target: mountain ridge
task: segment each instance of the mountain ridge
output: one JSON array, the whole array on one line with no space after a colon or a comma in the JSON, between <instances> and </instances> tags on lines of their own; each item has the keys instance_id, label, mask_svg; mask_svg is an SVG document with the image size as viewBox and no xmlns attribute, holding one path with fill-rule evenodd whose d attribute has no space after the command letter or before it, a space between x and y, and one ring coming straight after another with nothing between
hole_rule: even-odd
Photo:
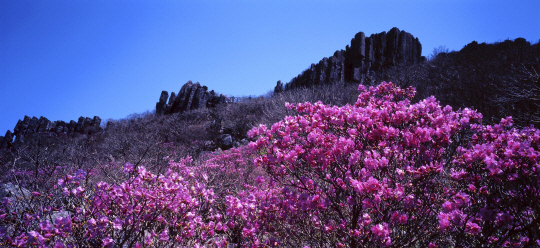
<instances>
[{"instance_id":1,"label":"mountain ridge","mask_svg":"<svg viewBox=\"0 0 540 248\"><path fill-rule=\"evenodd\" d=\"M345 50L337 50L332 56L323 58L317 64L313 64L288 83L284 85L279 80L274 90L276 93L285 90L301 87L308 87L313 85L324 84L339 82L356 82L360 83L364 81L364 77L369 76L390 67L400 65L413 65L426 61L425 57L421 56L422 46L418 38L409 33L394 27L390 31L373 34L366 37L363 31L358 33L351 40L351 44L346 46Z\"/></svg>"}]
</instances>

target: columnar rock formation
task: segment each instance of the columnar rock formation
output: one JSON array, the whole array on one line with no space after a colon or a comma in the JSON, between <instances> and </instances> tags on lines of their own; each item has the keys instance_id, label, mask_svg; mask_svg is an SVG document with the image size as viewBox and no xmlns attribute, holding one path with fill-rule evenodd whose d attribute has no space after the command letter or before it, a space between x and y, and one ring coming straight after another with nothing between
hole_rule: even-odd
<instances>
[{"instance_id":1,"label":"columnar rock formation","mask_svg":"<svg viewBox=\"0 0 540 248\"><path fill-rule=\"evenodd\" d=\"M200 85L198 82L194 84L189 80L187 83L183 85L177 96L173 91L169 98L168 91L162 91L159 101L156 104L156 114L169 114L181 112L188 110L203 108L211 108L221 104L226 103L226 98L223 94L219 95L212 90L208 92L208 87Z\"/></svg>"},{"instance_id":2,"label":"columnar rock formation","mask_svg":"<svg viewBox=\"0 0 540 248\"><path fill-rule=\"evenodd\" d=\"M0 136L0 148L8 148L15 144L19 144L24 142L24 138L33 135L42 134L46 135L73 134L90 134L102 131L101 125L101 118L97 116L93 118L85 117L80 117L76 123L73 119L69 122L57 121L52 122L43 116L39 117L41 118L25 116L23 119L18 121L14 129L13 134L9 129L4 137ZM13 141L14 136L15 140Z\"/></svg>"},{"instance_id":3,"label":"columnar rock formation","mask_svg":"<svg viewBox=\"0 0 540 248\"><path fill-rule=\"evenodd\" d=\"M4 148L8 148L12 146L11 145L13 140L13 135L11 131L9 129L4 136L0 136L0 150Z\"/></svg>"},{"instance_id":4,"label":"columnar rock formation","mask_svg":"<svg viewBox=\"0 0 540 248\"><path fill-rule=\"evenodd\" d=\"M280 81L282 80L278 80L276 85L274 89L274 93L278 93L283 91L283 87L284 87L282 82Z\"/></svg>"},{"instance_id":5,"label":"columnar rock formation","mask_svg":"<svg viewBox=\"0 0 540 248\"><path fill-rule=\"evenodd\" d=\"M421 56L421 52L422 48L418 38L413 37L411 34L394 27L388 33L384 32L372 35L366 38L363 32L358 32L351 41L351 45L347 46L345 50L336 51L332 57L324 58L317 64L313 64L306 70L290 81L284 88L286 90L299 87L338 82L361 82L364 76L371 73L380 71L391 66L400 65L410 65L422 62L426 58ZM283 88L278 84L275 89L276 93Z\"/></svg>"}]
</instances>

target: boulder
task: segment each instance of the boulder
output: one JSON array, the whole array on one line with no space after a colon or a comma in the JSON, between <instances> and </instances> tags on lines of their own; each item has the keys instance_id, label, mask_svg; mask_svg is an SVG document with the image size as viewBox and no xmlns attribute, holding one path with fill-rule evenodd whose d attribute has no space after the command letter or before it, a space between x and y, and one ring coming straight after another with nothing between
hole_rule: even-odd
<instances>
[{"instance_id":1,"label":"boulder","mask_svg":"<svg viewBox=\"0 0 540 248\"><path fill-rule=\"evenodd\" d=\"M212 121L205 124L205 128L208 133L212 134L216 134L220 133L222 127L221 120L222 119L217 118Z\"/></svg>"},{"instance_id":2,"label":"boulder","mask_svg":"<svg viewBox=\"0 0 540 248\"><path fill-rule=\"evenodd\" d=\"M24 198L22 199L28 198L28 199L32 196L30 191L24 188L23 188L10 182L5 184L0 184L0 199L2 199L5 197L16 199L19 198Z\"/></svg>"},{"instance_id":3,"label":"boulder","mask_svg":"<svg viewBox=\"0 0 540 248\"><path fill-rule=\"evenodd\" d=\"M218 138L217 142L218 146L224 150L231 149L229 148L233 147L233 139L231 135L229 134L221 134Z\"/></svg>"},{"instance_id":4,"label":"boulder","mask_svg":"<svg viewBox=\"0 0 540 248\"><path fill-rule=\"evenodd\" d=\"M33 196L31 192L27 189L14 184L10 182L4 184L0 184L0 199L5 199L6 197L9 202L7 209L10 212L14 212L21 213L28 209L32 212L40 207L39 202L32 198L40 197L38 196ZM40 218L54 222L58 217L66 217L71 215L68 211L51 211L48 216L43 216Z\"/></svg>"},{"instance_id":5,"label":"boulder","mask_svg":"<svg viewBox=\"0 0 540 248\"><path fill-rule=\"evenodd\" d=\"M166 91L163 91L158 102L156 104L156 114L170 114L203 108L212 108L220 104L226 104L226 96L216 94L213 90L209 92L208 87L199 85L201 84L189 81L182 86L178 94L172 93L167 104L165 104L166 98Z\"/></svg>"},{"instance_id":6,"label":"boulder","mask_svg":"<svg viewBox=\"0 0 540 248\"><path fill-rule=\"evenodd\" d=\"M244 138L245 139L243 139L239 141L235 141L234 143L234 147L236 148L245 146L249 144L249 141L248 140Z\"/></svg>"}]
</instances>

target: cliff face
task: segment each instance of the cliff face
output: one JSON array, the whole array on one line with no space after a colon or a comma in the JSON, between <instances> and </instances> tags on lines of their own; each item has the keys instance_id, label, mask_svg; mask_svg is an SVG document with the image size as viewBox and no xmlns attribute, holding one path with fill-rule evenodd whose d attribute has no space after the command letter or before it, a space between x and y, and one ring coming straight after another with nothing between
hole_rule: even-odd
<instances>
[{"instance_id":1,"label":"cliff face","mask_svg":"<svg viewBox=\"0 0 540 248\"><path fill-rule=\"evenodd\" d=\"M384 32L372 35L366 38L363 32L358 32L351 41L351 45L347 46L345 50L336 51L332 57L324 58L316 64L312 64L309 68L300 74L283 87L278 83L275 89L276 93L284 88L286 90L301 87L337 82L361 82L363 77L372 72L377 72L389 67L397 65L410 65L420 63L426 59L420 55L422 48L418 39L406 32L394 27L388 32Z\"/></svg>"},{"instance_id":2,"label":"cliff face","mask_svg":"<svg viewBox=\"0 0 540 248\"><path fill-rule=\"evenodd\" d=\"M212 90L208 92L208 87L202 86L198 83L193 84L190 80L186 84L184 84L177 95L172 91L170 98L167 91L162 91L159 101L156 104L156 114L171 114L205 107L206 108L211 108L226 102L226 97L223 95L219 95ZM167 98L169 99L167 104Z\"/></svg>"},{"instance_id":3,"label":"cliff face","mask_svg":"<svg viewBox=\"0 0 540 248\"><path fill-rule=\"evenodd\" d=\"M16 125L13 132L9 130L7 131L5 136L0 136L0 148L7 148L24 142L24 138L33 135L42 134L46 135L73 134L90 134L102 131L101 125L101 118L95 115L93 119L88 117L80 117L76 123L73 119L69 122L57 121L52 122L43 116L39 117L41 118L25 116L23 120L19 120ZM14 136L15 140L13 141Z\"/></svg>"}]
</instances>

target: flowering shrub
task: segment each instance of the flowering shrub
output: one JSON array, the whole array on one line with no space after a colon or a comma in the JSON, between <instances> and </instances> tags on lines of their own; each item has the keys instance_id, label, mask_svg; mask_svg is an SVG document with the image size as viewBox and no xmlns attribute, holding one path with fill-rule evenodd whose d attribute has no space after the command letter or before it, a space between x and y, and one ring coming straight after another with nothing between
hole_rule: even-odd
<instances>
[{"instance_id":1,"label":"flowering shrub","mask_svg":"<svg viewBox=\"0 0 540 248\"><path fill-rule=\"evenodd\" d=\"M521 247L531 243L539 246L540 232L539 204L540 194L540 156L539 152L540 138L540 131L531 127L522 130L510 129L512 122L512 118L505 118L498 125L478 127L478 131L473 135L466 147L460 147L452 163L454 167L451 173L453 189L448 191L447 200L443 205L443 210L438 214L439 222L439 228L462 243L469 244L488 243L494 247Z\"/></svg>"},{"instance_id":2,"label":"flowering shrub","mask_svg":"<svg viewBox=\"0 0 540 248\"><path fill-rule=\"evenodd\" d=\"M253 160L257 154L252 150L247 147L243 147L239 148L232 148L227 151L210 154L202 158L202 161L196 165L196 175L201 181L205 182L207 187L213 189L216 194L223 197L228 194L232 194L241 191L246 188L246 185L254 185L256 178L265 174L262 169L253 167Z\"/></svg>"},{"instance_id":3,"label":"flowering shrub","mask_svg":"<svg viewBox=\"0 0 540 248\"><path fill-rule=\"evenodd\" d=\"M124 164L122 182L92 184L86 172L81 170L60 179L51 193L31 192L21 199L5 198L0 208L0 240L5 247L187 247L206 246L229 247L325 247L333 245L340 247L519 247L540 245L540 131L534 128L513 129L510 116L494 126L481 125L482 115L470 109L454 110L448 106L442 108L433 96L411 105L414 88L402 89L388 82L375 87L359 86L360 94L355 104L340 107L314 103L287 104L288 108L296 110L300 115L287 117L270 128L260 126L251 130L249 135L256 140L245 147L211 155L200 161L193 162L190 157L169 164L167 172L162 175L154 174L142 166Z\"/></svg>"},{"instance_id":4,"label":"flowering shrub","mask_svg":"<svg viewBox=\"0 0 540 248\"><path fill-rule=\"evenodd\" d=\"M187 165L192 161L189 157L177 163L172 162L166 175L157 176L149 172L142 166L135 168L129 163L124 166L124 172L129 175L128 179L119 185L110 185L104 182L99 182L93 194L87 194L86 189L79 184L86 175L79 174L74 176L69 175L58 181L58 188L71 203L63 205L68 212L67 216L57 217L53 222L27 213L23 223L29 228L21 228L4 233L5 237L4 244L19 247L30 245L62 247L126 246L130 247L149 246L162 247L174 245L191 246L201 245L200 241L214 236L212 219L214 218L212 206L213 198L213 191L206 189L205 185L193 179L194 173ZM22 220L14 220L10 213L6 213L1 216L2 224L19 223Z\"/></svg>"},{"instance_id":5,"label":"flowering shrub","mask_svg":"<svg viewBox=\"0 0 540 248\"><path fill-rule=\"evenodd\" d=\"M469 109L454 111L448 106L442 108L433 97L411 105L410 100L414 95L414 88L402 89L390 83L383 83L368 90L361 85L358 100L354 106L332 107L319 103L288 104L303 115L287 117L270 128L263 126L250 131L250 137L259 137L249 145L262 155L255 160L283 190L278 210L292 217L290 225L272 232L286 234L288 227L302 232L295 239L296 245L323 246L330 243L351 247L364 246L467 246L486 245L495 247L506 246L521 246L538 242L540 230L539 205L539 131L531 127L523 130L511 129L511 118L504 119L499 125L482 127L480 114Z\"/></svg>"}]
</instances>

